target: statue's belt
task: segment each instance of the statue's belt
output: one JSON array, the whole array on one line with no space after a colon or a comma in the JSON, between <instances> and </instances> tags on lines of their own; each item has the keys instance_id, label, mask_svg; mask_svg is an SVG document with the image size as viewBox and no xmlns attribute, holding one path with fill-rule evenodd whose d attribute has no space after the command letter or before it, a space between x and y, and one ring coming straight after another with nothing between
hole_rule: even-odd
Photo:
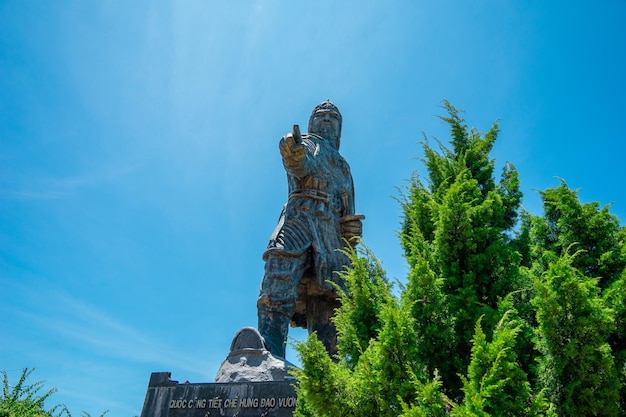
<instances>
[{"instance_id":1,"label":"statue's belt","mask_svg":"<svg viewBox=\"0 0 626 417\"><path fill-rule=\"evenodd\" d=\"M330 194L317 190L312 189L310 190L296 190L289 194L289 199L294 199L298 198L311 199L321 201L326 203L330 203Z\"/></svg>"}]
</instances>

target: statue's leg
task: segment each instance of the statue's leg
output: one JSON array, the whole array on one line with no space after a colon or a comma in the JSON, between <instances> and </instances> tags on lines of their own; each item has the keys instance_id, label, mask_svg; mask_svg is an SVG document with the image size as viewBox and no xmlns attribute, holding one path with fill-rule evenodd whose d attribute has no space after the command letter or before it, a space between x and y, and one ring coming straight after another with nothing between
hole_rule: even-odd
<instances>
[{"instance_id":1,"label":"statue's leg","mask_svg":"<svg viewBox=\"0 0 626 417\"><path fill-rule=\"evenodd\" d=\"M299 256L289 256L279 252L268 254L265 265L265 274L261 284L260 294L257 302L258 312L258 323L259 331L264 338L270 352L275 356L285 357L285 345L287 337L289 324L296 308L297 288L307 263L306 253Z\"/></svg>"},{"instance_id":2,"label":"statue's leg","mask_svg":"<svg viewBox=\"0 0 626 417\"><path fill-rule=\"evenodd\" d=\"M327 351L333 359L337 352L337 331L333 321L335 309L339 307L340 303L338 299L331 296L319 296L314 298L312 297L307 300L307 324L309 334L316 332L318 338L324 345Z\"/></svg>"}]
</instances>

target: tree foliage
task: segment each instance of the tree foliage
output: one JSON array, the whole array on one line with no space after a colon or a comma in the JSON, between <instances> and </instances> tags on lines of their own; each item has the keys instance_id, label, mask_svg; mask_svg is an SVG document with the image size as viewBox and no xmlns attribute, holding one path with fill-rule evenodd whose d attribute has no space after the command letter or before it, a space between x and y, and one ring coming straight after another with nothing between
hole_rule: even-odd
<instances>
[{"instance_id":1,"label":"tree foliage","mask_svg":"<svg viewBox=\"0 0 626 417\"><path fill-rule=\"evenodd\" d=\"M487 329L492 331L498 319L497 306L499 300L517 288L518 269L521 259L511 239L522 195L520 191L517 170L510 164L505 164L499 182L494 178L495 162L489 155L500 130L496 122L486 134L468 128L457 109L447 102L443 102L448 115L440 118L450 126L452 150L440 144L440 153L431 147L426 139L423 144L426 166L429 174L426 186L415 173L412 177L402 202L404 217L400 238L411 271L405 296L414 306L412 311L417 324L429 323L419 332L429 341L428 354L423 358L429 372L439 368L447 392L455 399L461 396L459 375L467 368L470 358L470 345L477 319L482 316Z\"/></svg>"},{"instance_id":2,"label":"tree foliage","mask_svg":"<svg viewBox=\"0 0 626 417\"><path fill-rule=\"evenodd\" d=\"M571 260L572 266L588 277L598 278L598 284L601 289L607 288L620 278L626 266L626 229L620 226L618 218L609 213L609 206L601 207L597 202L581 204L576 190L571 190L562 179L561 185L541 192L544 208L544 216L532 216L532 253L540 274L549 264L568 251L577 251L577 255Z\"/></svg>"},{"instance_id":3,"label":"tree foliage","mask_svg":"<svg viewBox=\"0 0 626 417\"><path fill-rule=\"evenodd\" d=\"M377 258L366 247L348 252L352 265L342 273L347 283L335 320L338 330L338 356L331 359L314 335L296 347L304 365L296 373L300 383L297 416L564 416L625 416L626 354L626 231L608 209L596 203L581 204L576 193L565 184L540 192L545 205L542 216L520 213L521 195L517 170L510 164L505 164L499 176L495 177L495 161L489 156L500 131L497 122L484 134L467 126L456 108L444 101L447 115L440 118L450 127L450 148L439 143L435 150L426 139L423 144L427 181L414 173L400 198L403 215L399 238L410 270L405 283L394 293Z\"/></svg>"},{"instance_id":4,"label":"tree foliage","mask_svg":"<svg viewBox=\"0 0 626 417\"><path fill-rule=\"evenodd\" d=\"M467 376L462 376L464 397L463 403L452 411L452 416L488 416L492 415L518 417L543 415L548 408L541 392L538 396L533 396L526 374L522 369L519 363L514 349L516 338L522 327L520 320L513 317L515 310L510 310L505 312L494 330L491 341L488 341L482 327L482 316L476 323L470 363L467 372Z\"/></svg>"},{"instance_id":5,"label":"tree foliage","mask_svg":"<svg viewBox=\"0 0 626 417\"><path fill-rule=\"evenodd\" d=\"M2 392L0 396L0 417L60 417L64 416L71 417L73 416L64 404L57 404L48 409L45 405L45 402L58 391L55 387L42 393L45 383L43 380L32 383L27 383L27 379L34 372L34 368L29 369L23 368L20 376L17 382L11 386L6 369L2 371ZM92 417L86 411L82 411L81 417ZM103 417L108 411L101 413L99 417Z\"/></svg>"},{"instance_id":6,"label":"tree foliage","mask_svg":"<svg viewBox=\"0 0 626 417\"><path fill-rule=\"evenodd\" d=\"M372 339L376 337L382 325L381 312L384 306L391 302L390 286L382 266L368 248L363 248L359 257L353 248L349 246L347 255L352 259L352 266L340 273L350 289L350 294L338 288L341 301L341 306L335 318L335 322L338 332L341 336L338 342L338 351L350 368L354 368L363 352L367 347Z\"/></svg>"},{"instance_id":7,"label":"tree foliage","mask_svg":"<svg viewBox=\"0 0 626 417\"><path fill-rule=\"evenodd\" d=\"M614 330L609 337L608 342L614 356L615 368L621 385L620 392L620 409L621 415L626 415L626 268L617 280L611 284L611 286L604 291L603 296L606 306L612 310L614 323Z\"/></svg>"},{"instance_id":8,"label":"tree foliage","mask_svg":"<svg viewBox=\"0 0 626 417\"><path fill-rule=\"evenodd\" d=\"M539 357L540 371L540 379L550 394L552 402L556 405L560 415L568 416L583 415L597 415L614 416L618 414L619 384L610 347L606 341L613 330L612 312L604 304L599 294L598 280L586 277L573 266L575 256L566 253L549 265L547 271L536 281L537 295L533 301L537 311L539 341L538 346L543 355Z\"/></svg>"},{"instance_id":9,"label":"tree foliage","mask_svg":"<svg viewBox=\"0 0 626 417\"><path fill-rule=\"evenodd\" d=\"M9 381L7 373L4 369L2 372L3 379L2 384L2 394L0 398L0 417L34 417L61 416L68 413L64 405L56 405L49 409L45 409L44 402L58 390L53 388L41 393L46 381L38 381L29 385L26 380L33 372L34 368L29 369L24 368L17 382L12 387Z\"/></svg>"},{"instance_id":10,"label":"tree foliage","mask_svg":"<svg viewBox=\"0 0 626 417\"><path fill-rule=\"evenodd\" d=\"M353 265L345 272L347 292L342 295L343 306L337 310L335 318L339 333L339 357L332 360L314 334L296 347L302 360L302 370L295 372L299 380L298 394L300 399L297 412L298 416L358 416L365 415L396 416L408 404L412 404L419 395L429 398L439 398L433 393L434 387L428 385L418 358L414 319L406 307L393 295L379 262L369 251L361 249L361 258L355 250L348 253ZM355 309L362 306L361 302L367 305L363 310L363 314L356 314ZM353 347L347 346L346 341L352 341ZM416 387L423 387L424 391L416 391ZM347 296L355 293L355 298ZM441 405L442 411L447 407Z\"/></svg>"},{"instance_id":11,"label":"tree foliage","mask_svg":"<svg viewBox=\"0 0 626 417\"><path fill-rule=\"evenodd\" d=\"M598 203L581 204L576 191L571 189L561 179L561 185L541 193L544 204L544 216L530 216L530 251L533 262L531 268L537 294L533 301L537 316L538 346L542 354L538 359L541 383L547 388L552 400L563 415L626 415L626 336L624 328L626 297L626 231L617 218L610 214L608 206L601 208Z\"/></svg>"}]
</instances>

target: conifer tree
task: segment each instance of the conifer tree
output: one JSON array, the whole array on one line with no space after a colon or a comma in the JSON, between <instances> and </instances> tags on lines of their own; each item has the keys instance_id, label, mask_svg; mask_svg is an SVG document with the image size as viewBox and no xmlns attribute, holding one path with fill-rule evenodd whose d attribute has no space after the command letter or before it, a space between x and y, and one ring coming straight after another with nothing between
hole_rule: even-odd
<instances>
[{"instance_id":1,"label":"conifer tree","mask_svg":"<svg viewBox=\"0 0 626 417\"><path fill-rule=\"evenodd\" d=\"M340 335L338 339L338 353L350 368L354 368L360 356L369 345L371 339L376 338L382 325L381 311L384 305L392 302L391 288L381 264L367 247L362 247L359 255L353 247L347 249L347 255L352 261L351 267L339 273L350 290L349 293L338 288L338 292L341 302L341 306L338 310L334 320L337 330Z\"/></svg>"},{"instance_id":2,"label":"conifer tree","mask_svg":"<svg viewBox=\"0 0 626 417\"><path fill-rule=\"evenodd\" d=\"M353 265L344 273L348 291L341 295L342 306L334 317L338 330L338 357L335 362L325 356L314 336L298 347L304 368L296 373L300 379L299 395L303 400L298 412L300 416L345 415L445 415L455 402L462 398L460 375L465 373L470 363L472 339L477 319L482 316L486 334L491 334L502 315L498 310L498 301L519 288L519 256L512 238L521 196L516 170L508 163L497 182L494 177L495 163L489 156L498 133L497 123L484 135L466 126L457 109L444 101L448 115L441 119L450 125L452 150L442 146L440 153L424 143L425 161L429 176L428 187L414 174L402 203L404 218L400 238L410 270L406 285L398 299L392 295L379 263L370 252L362 259L354 251L349 254Z\"/></svg>"},{"instance_id":3,"label":"conifer tree","mask_svg":"<svg viewBox=\"0 0 626 417\"><path fill-rule=\"evenodd\" d=\"M476 324L473 341L471 359L467 372L467 376L462 376L464 397L463 402L450 413L454 416L506 416L515 417L544 415L547 405L542 396L533 397L526 373L522 369L519 363L514 349L516 338L522 327L519 319L514 318L515 310L508 310L503 316L495 328L490 342L481 327L481 318Z\"/></svg>"},{"instance_id":4,"label":"conifer tree","mask_svg":"<svg viewBox=\"0 0 626 417\"><path fill-rule=\"evenodd\" d=\"M530 253L532 261L531 274L541 283L546 271L556 262L565 262L560 258L565 257L576 275L583 281L595 280L597 290L589 291L580 297L590 297L597 306L614 325L609 325L610 329L597 335L607 342L611 350L605 354L613 356L614 368L620 381L620 415L626 415L626 244L626 228L620 225L619 220L609 212L609 206L601 207L597 202L581 204L577 191L569 188L565 181L561 180L561 185L541 192L544 205L544 216L527 215L529 230ZM597 326L592 320L586 320L582 326ZM576 251L576 256L571 256L567 253ZM592 343L599 343L596 338Z\"/></svg>"},{"instance_id":5,"label":"conifer tree","mask_svg":"<svg viewBox=\"0 0 626 417\"><path fill-rule=\"evenodd\" d=\"M626 231L615 217L597 203L581 204L576 193L565 185L542 192L545 212L541 217L526 213L518 220L521 196L516 168L506 163L498 180L494 179L495 163L489 156L499 130L496 122L486 134L467 128L457 109L444 101L447 116L441 118L450 126L451 148L432 149L427 140L423 145L428 176L425 183L414 173L401 200L403 219L399 236L409 268L407 280L396 297L377 258L368 249L348 250L352 265L343 272L347 290L338 289L342 305L334 318L338 329L338 356L331 359L314 335L297 346L304 367L296 373L299 379L297 416L401 416L405 417L482 416L626 416Z\"/></svg>"},{"instance_id":6,"label":"conifer tree","mask_svg":"<svg viewBox=\"0 0 626 417\"><path fill-rule=\"evenodd\" d=\"M604 291L604 299L607 307L611 308L613 313L615 328L608 341L611 347L615 362L615 367L621 385L620 392L620 415L626 416L626 268L620 278L611 284L609 288Z\"/></svg>"},{"instance_id":7,"label":"conifer tree","mask_svg":"<svg viewBox=\"0 0 626 417\"><path fill-rule=\"evenodd\" d=\"M417 352L419 362L424 366L426 375L431 377L437 375L441 386L439 375L453 375L457 370L450 359L455 354L453 347L455 343L454 324L454 318L449 314L447 297L443 290L444 280L432 268L435 262L421 233L416 223L411 223L411 238L409 239L407 233L401 235L409 268L408 281L401 296L403 307L409 311L415 322L416 338L419 334L420 346Z\"/></svg>"},{"instance_id":8,"label":"conifer tree","mask_svg":"<svg viewBox=\"0 0 626 417\"><path fill-rule=\"evenodd\" d=\"M431 416L443 416L448 407L444 396L439 391L440 384L426 377L419 350L422 345L415 332L416 326L408 305L394 297L378 260L369 251L361 250L361 258L356 251L347 252L353 265L345 271L347 291L341 295L342 307L337 310L335 321L338 325L339 353L334 362L313 333L307 341L296 346L302 362L302 369L294 371L300 382L297 388L299 399L296 415L300 417L317 416L397 416L405 410L410 410L420 399L428 402L428 410L441 410Z\"/></svg>"},{"instance_id":9,"label":"conifer tree","mask_svg":"<svg viewBox=\"0 0 626 417\"><path fill-rule=\"evenodd\" d=\"M460 112L449 103L443 102L448 115L440 118L450 126L452 150L440 144L440 153L432 148L427 141L423 144L428 175L427 186L414 174L403 199L404 219L400 237L411 271L407 285L406 302L415 306L412 310L416 324L428 324L416 330L428 341L428 349L435 353L424 358L428 371L440 370L444 389L455 399L461 398L461 382L457 375L466 371L470 358L470 347L476 321L483 315L487 331L492 331L500 315L497 310L497 301L520 287L519 265L522 259L513 242L513 228L517 222L521 195L517 172L512 165L506 164L497 183L494 177L495 161L489 156L500 130L496 122L484 136L474 128L469 129L460 116Z\"/></svg>"},{"instance_id":10,"label":"conifer tree","mask_svg":"<svg viewBox=\"0 0 626 417\"><path fill-rule=\"evenodd\" d=\"M598 202L581 204L577 191L569 188L565 181L561 179L561 185L541 192L544 209L544 216L532 216L532 227L531 238L533 243L532 254L540 273L546 269L547 265L570 249L579 253L572 261L572 266L588 277L598 278L600 288L604 289L620 278L626 267L626 229L620 225L618 218L610 213L609 206L600 207Z\"/></svg>"},{"instance_id":11,"label":"conifer tree","mask_svg":"<svg viewBox=\"0 0 626 417\"><path fill-rule=\"evenodd\" d=\"M607 340L614 328L612 313L605 305L599 293L598 279L586 277L574 265L575 258L579 254L571 255L566 252L548 265L547 269L535 283L537 295L532 301L537 311L538 330L538 345L542 354L539 358L539 371L540 381L547 390L547 394L560 416L618 416L619 384L611 350Z\"/></svg>"}]
</instances>

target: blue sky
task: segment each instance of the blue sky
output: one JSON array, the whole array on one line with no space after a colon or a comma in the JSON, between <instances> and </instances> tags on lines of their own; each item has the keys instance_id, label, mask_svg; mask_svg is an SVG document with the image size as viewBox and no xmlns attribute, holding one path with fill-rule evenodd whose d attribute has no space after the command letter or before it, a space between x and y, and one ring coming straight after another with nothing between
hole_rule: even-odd
<instances>
[{"instance_id":1,"label":"blue sky","mask_svg":"<svg viewBox=\"0 0 626 417\"><path fill-rule=\"evenodd\" d=\"M623 221L626 217L624 185L626 68L626 1L619 0L594 2L402 1L216 1L202 0L149 2L0 0L0 367L17 379L22 367L37 367L32 380L44 379L60 391L53 397L78 415L82 409L96 415L109 408L111 417L139 415L151 371L171 371L175 380L211 382L238 328L256 325L256 299L263 270L262 254L286 196L286 181L276 143L296 123L306 127L311 108L327 98L338 104L344 118L341 152L350 163L355 183L357 211L365 214L364 241L382 261L390 277L403 281L407 271L396 236L401 216L395 196L414 170L424 176L420 143L425 135L448 141L447 127L438 119L443 98L465 111L467 123L485 132L497 118L502 130L493 152L499 170L507 160L518 168L527 211L542 213L538 191L558 185L558 176L580 191L581 200L605 203Z\"/></svg>"}]
</instances>

